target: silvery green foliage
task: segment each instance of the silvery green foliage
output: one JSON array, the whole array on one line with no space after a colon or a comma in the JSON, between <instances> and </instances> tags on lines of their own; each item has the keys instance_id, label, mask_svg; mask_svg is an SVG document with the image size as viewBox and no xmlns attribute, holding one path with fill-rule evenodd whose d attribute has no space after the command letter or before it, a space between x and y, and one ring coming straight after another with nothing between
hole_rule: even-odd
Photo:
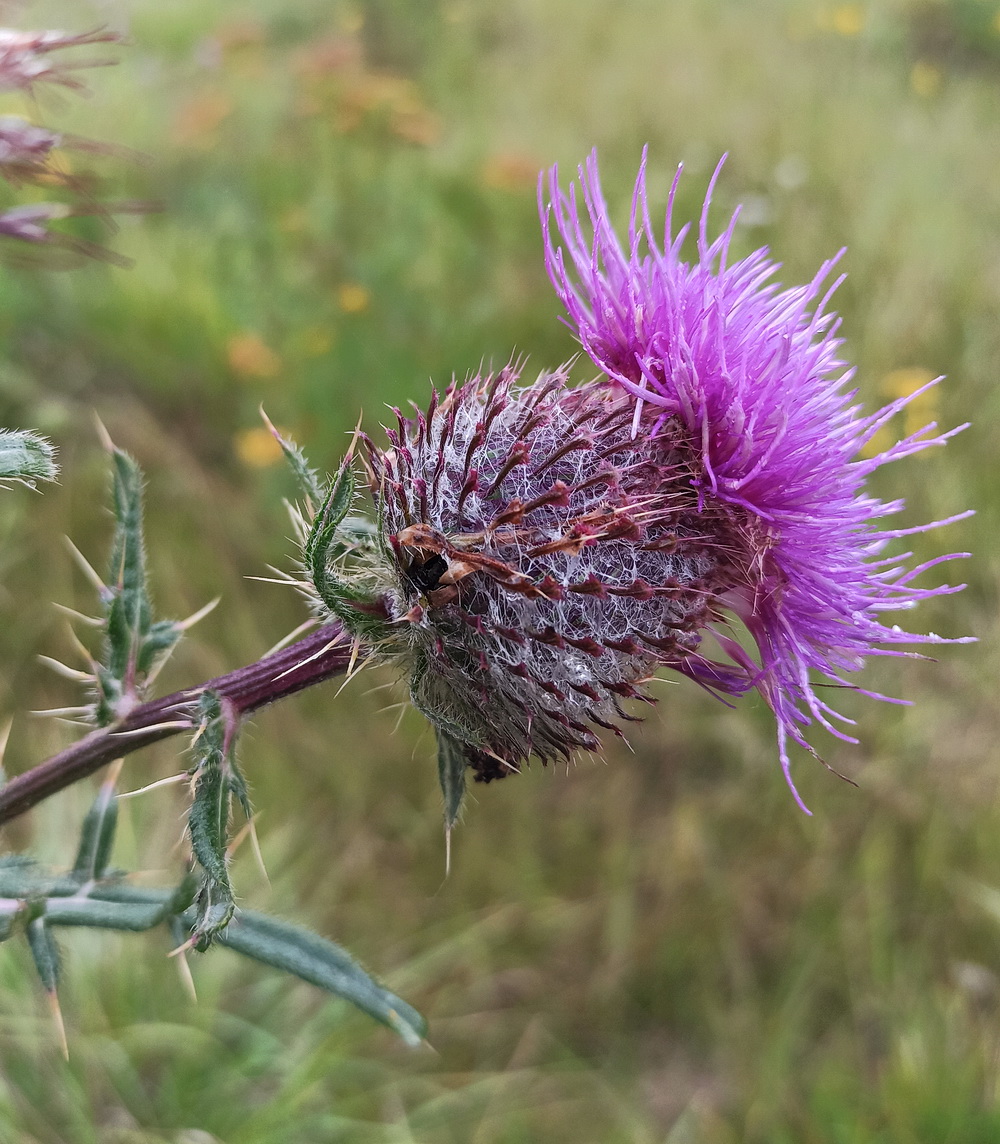
<instances>
[{"instance_id":1,"label":"silvery green foliage","mask_svg":"<svg viewBox=\"0 0 1000 1144\"><path fill-rule=\"evenodd\" d=\"M118 812L115 771L105 780L83 822L76 860L68 874L53 874L21 854L0 858L0 941L23 934L55 1014L61 958L52 932L63 925L136 932L162 926L176 952L204 951L216 943L345 998L413 1045L421 1043L427 1024L413 1008L381 986L340 947L300 927L237 906L229 871L233 801L248 821L252 815L247 787L235 757L241 715L225 697L207 688L195 688L186 703L195 731L189 770L192 792L188 823L192 859L174 888L140 889L126 884L126 873L111 866ZM112 729L144 700L156 674L189 624L155 619L148 587L143 528L143 475L133 459L107 441L113 462L112 496L115 518L109 577L98 589L104 638L100 657L94 661L88 685L96 701L75 711L93 725Z\"/></svg>"},{"instance_id":2,"label":"silvery green foliage","mask_svg":"<svg viewBox=\"0 0 1000 1144\"><path fill-rule=\"evenodd\" d=\"M105 637L102 661L96 666L95 677L97 695L94 716L98 725L107 726L122 717L145 697L147 685L163 664L183 633L183 624L168 620L154 621L148 589L143 524L143 478L138 466L128 454L109 443L113 470L112 493L116 520L107 579L100 592Z\"/></svg>"},{"instance_id":3,"label":"silvery green foliage","mask_svg":"<svg viewBox=\"0 0 1000 1144\"><path fill-rule=\"evenodd\" d=\"M55 450L49 442L37 434L28 431L0 429L0 482L8 481L17 482L33 487L39 481L53 481L59 471L55 461Z\"/></svg>"}]
</instances>

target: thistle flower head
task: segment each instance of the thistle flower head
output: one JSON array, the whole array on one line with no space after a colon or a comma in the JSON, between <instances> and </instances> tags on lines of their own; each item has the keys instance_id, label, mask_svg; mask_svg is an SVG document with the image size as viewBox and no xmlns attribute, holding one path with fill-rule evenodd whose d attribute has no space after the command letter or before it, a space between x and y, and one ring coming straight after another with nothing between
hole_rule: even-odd
<instances>
[{"instance_id":1,"label":"thistle flower head","mask_svg":"<svg viewBox=\"0 0 1000 1144\"><path fill-rule=\"evenodd\" d=\"M533 753L544 761L599 746L595 731L633 718L622 701L646 698L640 686L661 665L680 667L696 649L719 594L727 589L726 550L740 548L727 520L700 503L694 483L696 454L670 427L634 438L632 404L600 382L569 390L565 372L542 374L531 386L518 386L516 368L452 387L424 413L389 432L391 450L370 449L369 458L389 577L382 595L390 621L382 647L403 659L409 669L412 699L442 733L461 744L479 777L487 780L518 768Z\"/></svg>"},{"instance_id":2,"label":"thistle flower head","mask_svg":"<svg viewBox=\"0 0 1000 1144\"><path fill-rule=\"evenodd\" d=\"M705 200L697 235L697 260L689 264L680 257L688 227L674 234L670 217L678 181L670 190L663 244L659 244L649 215L643 162L635 187L626 249L612 229L593 154L580 175L583 211L574 185L564 193L553 168L542 213L548 271L583 347L617 392L632 400L634 435L682 441L695 455L691 483L700 511L725 521L745 546L731 557L729 590L718 594L716 603L744 622L758 648L759 663L720 630L718 641L732 659L735 671L690 655L681 667L685 673L725 693L757 687L777 717L780 758L788 777L787 737L807 747L802 728L815 721L840 738L856 741L830 721L844 719L816 694L814 679L844 685L843 673L857 671L871 654L901 654L899 644L942 642L938 636L913 634L882 622L883 615L957 588L913 586L916 575L951 555L911 568L902 556L884 558L887 542L946 522L908 529L884 529L879 522L902 509L903 501L880 502L864 489L867 476L884 464L945 442L955 431L940 434L933 423L871 458L861 451L914 394L868 416L862 413L849 386L853 373L839 360L838 320L825 308L840 279L829 282L837 258L828 261L806 287L782 288L772 281L777 267L764 248L730 264L729 249L737 215L717 238L709 239L707 217L716 172Z\"/></svg>"},{"instance_id":3,"label":"thistle flower head","mask_svg":"<svg viewBox=\"0 0 1000 1144\"><path fill-rule=\"evenodd\" d=\"M547 267L580 341L603 375L573 389L563 369L520 385L515 367L452 387L388 433L388 450L367 441L369 483L376 510L375 539L338 544L332 571L323 553L350 504L346 468L334 483L312 528L306 554L321 596L346 624L403 666L414 703L433 722L443 743L442 776L458 754L485 781L519 769L532 754L546 761L598 746L597 732L636 718L634 700L651 702L642 685L660 668L670 668L725 696L758 689L776 715L780 761L791 786L788 738L811 750L803 732L812 721L853 742L832 720L841 718L815 691L822 680L841 685L873 654L905 655L899 645L942 641L882 624L883 614L956 589L914 587L914 578L939 560L916 567L882 553L890 541L923 528L888 530L879 525L902 501L881 502L865 491L865 479L878 466L947 440L932 424L870 459L861 450L906 402L863 416L848 387L852 374L838 358L837 320L826 310L833 259L804 287L784 289L771 282L776 266L762 249L733 264L727 258L735 217L717 240L708 239L706 197L694 264L680 258L686 228L658 247L649 218L642 170L636 185L627 251L611 229L593 158L581 177L585 218L551 173L551 204L542 206Z\"/></svg>"}]
</instances>

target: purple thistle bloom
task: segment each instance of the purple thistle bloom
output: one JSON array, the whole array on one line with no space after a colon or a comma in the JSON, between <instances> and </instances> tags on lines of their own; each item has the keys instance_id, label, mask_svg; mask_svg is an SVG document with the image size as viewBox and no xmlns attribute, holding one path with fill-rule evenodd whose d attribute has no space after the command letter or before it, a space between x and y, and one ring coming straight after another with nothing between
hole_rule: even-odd
<instances>
[{"instance_id":1,"label":"purple thistle bloom","mask_svg":"<svg viewBox=\"0 0 1000 1144\"><path fill-rule=\"evenodd\" d=\"M794 793L786 744L789 736L810 751L802 730L815 721L841 739L856 741L830 721L851 722L817 696L810 674L847 687L841 673L858 671L871 654L907 655L900 644L953 642L884 625L881 616L962 587L914 588L918 574L963 552L907 567L908 554L884 558L888 541L960 519L967 513L911 529L878 528L878 521L903 509L903 500L881 502L865 491L866 477L885 463L943 443L960 429L938 434L934 422L872 458L861 456L864 445L924 388L870 415L862 414L849 385L854 373L839 358L838 319L825 308L840 279L828 282L839 255L824 264L809 285L786 289L771 281L777 267L764 248L731 265L727 258L738 211L718 238L708 240L707 216L718 167L705 198L697 238L698 260L688 265L679 255L689 227L673 233L671 217L678 177L670 189L662 249L650 222L645 181L645 156L635 185L627 250L611 228L593 153L579 176L587 220L581 217L575 184L564 194L552 169L548 205L540 198L548 272L584 349L615 387L633 400L633 437L665 435L672 448L683 442L697 455L690 486L697 492L698 511L727 521L727 532L742 542L725 553L730 585L715 596L716 620L727 610L744 622L759 649L759 665L715 623L710 628L733 665L719 665L694 652L674 667L708 687L732 695L756 687L776 714L781 765Z\"/></svg>"}]
</instances>

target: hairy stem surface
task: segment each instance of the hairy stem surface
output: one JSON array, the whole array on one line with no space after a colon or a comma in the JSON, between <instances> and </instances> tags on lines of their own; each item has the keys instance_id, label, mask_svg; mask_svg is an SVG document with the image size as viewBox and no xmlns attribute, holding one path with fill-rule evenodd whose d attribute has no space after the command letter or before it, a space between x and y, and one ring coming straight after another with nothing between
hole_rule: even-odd
<instances>
[{"instance_id":1,"label":"hairy stem surface","mask_svg":"<svg viewBox=\"0 0 1000 1144\"><path fill-rule=\"evenodd\" d=\"M345 673L351 660L352 644L339 623L326 624L302 639L251 664L198 685L137 706L127 716L114 725L94 731L61 752L8 782L0 791L0 825L23 814L39 802L100 769L108 763L172 735L198 727L198 697L209 689L226 698L239 717L328 679Z\"/></svg>"}]
</instances>

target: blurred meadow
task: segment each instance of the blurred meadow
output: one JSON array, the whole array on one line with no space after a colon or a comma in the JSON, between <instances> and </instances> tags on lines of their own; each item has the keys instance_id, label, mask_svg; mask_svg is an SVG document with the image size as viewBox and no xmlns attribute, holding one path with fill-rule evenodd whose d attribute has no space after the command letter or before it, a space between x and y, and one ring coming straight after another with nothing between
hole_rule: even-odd
<instances>
[{"instance_id":1,"label":"blurred meadow","mask_svg":"<svg viewBox=\"0 0 1000 1144\"><path fill-rule=\"evenodd\" d=\"M976 555L951 570L969 589L923 607L916 629L980 637L978 646L942 648L936 662L872 661L864 684L915 700L909 709L848 697L861 745L813 739L850 787L798 752L794 774L814 817L798 811L778 768L772 718L759 700L728 709L688 683L663 683L659 707L625 748L556 772L539 768L471 793L446 881L433 737L385 673L328 684L259 715L243 744L271 884L241 850L234 877L243 902L311 925L342 943L430 1018L430 1048L411 1052L347 1006L218 949L194 963L199 1002L188 1000L161 934L123 938L70 934L62 999L72 1055L64 1062L25 949L0 947L0 1140L28 1144L522 1144L991 1144L1000 1139L1000 785L996 634L1000 324L1000 4L993 0L888 0L830 5L806 0L169 0L71 0L4 6L16 27L119 28L131 37L116 67L86 73L90 97L6 98L6 109L140 154L74 158L109 177L109 197L157 200L161 212L80 230L134 260L130 270L93 262L73 270L0 267L0 424L42 429L60 448L61 486L0 495L0 722L14 715L6 766L17 773L70 741L69 728L24 712L78 701L35 657L74 655L66 623L50 601L91 611L90 587L66 554L65 533L100 567L108 540L107 465L91 420L94 411L147 471L150 563L161 614L180 617L223 595L162 676L163 693L255 659L306 617L294 592L251 579L292 556L283 498L294 491L256 412L260 405L326 469L337 464L360 412L375 433L389 403L426 402L430 385L526 354L530 373L576 352L544 271L535 199L537 171L558 161L566 175L597 146L607 194L622 225L643 143L654 209L662 210L675 164L685 162L675 219L695 215L719 154L729 152L712 207L716 229L743 202L735 253L770 245L790 285L844 245L848 278L835 299L862 398L870 409L944 372L948 379L893 428L974 423L946 448L878 473L877 492L907 497L906 525L976 508L976 518L912 539L921 558L963 549ZM165 883L180 869L181 794L166 790L125 803L115 860ZM10 828L8 842L65 865L93 788L84 783ZM180 769L170 744L130 757L127 789Z\"/></svg>"}]
</instances>

